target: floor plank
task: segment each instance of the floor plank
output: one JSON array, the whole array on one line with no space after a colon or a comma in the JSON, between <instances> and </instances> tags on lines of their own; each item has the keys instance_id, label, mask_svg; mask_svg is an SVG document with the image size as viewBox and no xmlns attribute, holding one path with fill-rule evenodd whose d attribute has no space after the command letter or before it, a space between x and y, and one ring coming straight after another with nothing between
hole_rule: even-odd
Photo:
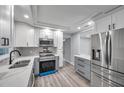
<instances>
[{"instance_id":1,"label":"floor plank","mask_svg":"<svg viewBox=\"0 0 124 93\"><path fill-rule=\"evenodd\" d=\"M89 81L88 81L75 72L74 68L75 67L70 64L66 63L65 63L63 68L58 71L57 73L46 76L40 77L36 77L35 82L35 87L88 87L89 85Z\"/></svg>"}]
</instances>

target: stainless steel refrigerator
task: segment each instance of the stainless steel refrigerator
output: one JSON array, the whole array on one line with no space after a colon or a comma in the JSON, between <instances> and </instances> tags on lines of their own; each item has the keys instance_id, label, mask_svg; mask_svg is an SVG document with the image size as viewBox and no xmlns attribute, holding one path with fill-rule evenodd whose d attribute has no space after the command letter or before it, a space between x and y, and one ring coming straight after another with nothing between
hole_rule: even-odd
<instances>
[{"instance_id":1,"label":"stainless steel refrigerator","mask_svg":"<svg viewBox=\"0 0 124 93\"><path fill-rule=\"evenodd\" d=\"M92 35L91 38L91 59L92 57L91 64L91 86L96 87L119 87L124 86L124 29L120 29L116 30L105 32L100 33Z\"/></svg>"}]
</instances>

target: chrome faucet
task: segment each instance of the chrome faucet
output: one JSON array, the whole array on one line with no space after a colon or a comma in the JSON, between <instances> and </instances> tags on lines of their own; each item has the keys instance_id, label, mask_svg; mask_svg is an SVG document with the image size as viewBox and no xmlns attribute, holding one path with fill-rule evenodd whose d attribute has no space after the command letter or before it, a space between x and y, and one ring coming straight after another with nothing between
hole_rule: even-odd
<instances>
[{"instance_id":1,"label":"chrome faucet","mask_svg":"<svg viewBox=\"0 0 124 93\"><path fill-rule=\"evenodd\" d=\"M21 54L19 50L14 50L10 52L10 57L9 64L12 64L12 53L14 52L18 52L19 56L21 56Z\"/></svg>"}]
</instances>

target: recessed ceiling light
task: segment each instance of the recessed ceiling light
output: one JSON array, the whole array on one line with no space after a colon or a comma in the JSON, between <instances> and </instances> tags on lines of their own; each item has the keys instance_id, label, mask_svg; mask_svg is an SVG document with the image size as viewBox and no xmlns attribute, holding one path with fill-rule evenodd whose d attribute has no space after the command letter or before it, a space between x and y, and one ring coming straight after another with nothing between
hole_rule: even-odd
<instances>
[{"instance_id":1,"label":"recessed ceiling light","mask_svg":"<svg viewBox=\"0 0 124 93\"><path fill-rule=\"evenodd\" d=\"M29 17L26 13L24 16L25 18L29 18Z\"/></svg>"},{"instance_id":2,"label":"recessed ceiling light","mask_svg":"<svg viewBox=\"0 0 124 93\"><path fill-rule=\"evenodd\" d=\"M77 27L77 29L81 29L81 27Z\"/></svg>"},{"instance_id":3,"label":"recessed ceiling light","mask_svg":"<svg viewBox=\"0 0 124 93\"><path fill-rule=\"evenodd\" d=\"M88 25L92 25L94 22L93 21L89 21L88 24Z\"/></svg>"}]
</instances>

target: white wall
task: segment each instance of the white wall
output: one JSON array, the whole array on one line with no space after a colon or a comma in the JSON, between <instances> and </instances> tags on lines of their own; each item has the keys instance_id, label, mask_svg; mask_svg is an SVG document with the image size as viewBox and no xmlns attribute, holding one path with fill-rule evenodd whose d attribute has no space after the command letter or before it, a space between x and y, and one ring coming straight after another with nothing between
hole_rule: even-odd
<instances>
[{"instance_id":1,"label":"white wall","mask_svg":"<svg viewBox=\"0 0 124 93\"><path fill-rule=\"evenodd\" d=\"M74 55L79 55L80 53L80 34L78 33L76 33L72 35L71 38L71 60L74 65Z\"/></svg>"},{"instance_id":2,"label":"white wall","mask_svg":"<svg viewBox=\"0 0 124 93\"><path fill-rule=\"evenodd\" d=\"M91 42L90 38L81 38L80 41L80 54L86 55L90 55L90 49L91 47L90 40Z\"/></svg>"},{"instance_id":3,"label":"white wall","mask_svg":"<svg viewBox=\"0 0 124 93\"><path fill-rule=\"evenodd\" d=\"M64 60L70 63L71 63L71 39L69 38L65 40L63 44L63 51L64 55L62 56L64 56Z\"/></svg>"}]
</instances>

